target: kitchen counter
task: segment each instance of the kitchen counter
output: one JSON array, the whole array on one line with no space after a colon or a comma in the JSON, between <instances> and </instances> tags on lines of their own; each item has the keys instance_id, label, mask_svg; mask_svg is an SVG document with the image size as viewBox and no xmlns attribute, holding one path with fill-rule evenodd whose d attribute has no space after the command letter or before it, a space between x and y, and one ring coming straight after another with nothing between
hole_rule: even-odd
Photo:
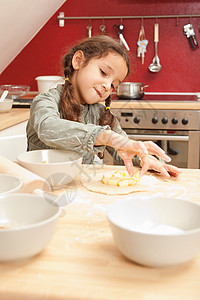
<instances>
[{"instance_id":1,"label":"kitchen counter","mask_svg":"<svg viewBox=\"0 0 200 300\"><path fill-rule=\"evenodd\" d=\"M44 300L114 300L170 300L175 299L188 300L200 300L200 254L192 261L184 264L168 268L149 268L134 263L125 258L118 250L114 243L106 216L106 211L109 205L117 200L121 201L132 196L107 196L87 191L77 180L74 189L68 189L68 194L75 197L74 202L67 208L65 217L60 217L54 237L46 249L38 255L28 260L14 263L0 263L0 300L33 300L37 299ZM166 179L153 173L148 175L154 177L154 184L151 184L151 191L131 195L163 195L167 197L176 197L200 203L200 170L184 169L179 178ZM114 166L84 166L83 172L87 172L90 176L96 172L115 170L124 167ZM61 190L54 193L56 194L65 191Z\"/></svg>"},{"instance_id":2,"label":"kitchen counter","mask_svg":"<svg viewBox=\"0 0 200 300\"><path fill-rule=\"evenodd\" d=\"M176 101L145 101L141 100L131 101L125 101L113 100L111 104L111 110L116 108L135 109L172 109L193 110L200 110L200 101L190 101L186 102ZM0 130L2 130L17 124L28 120L29 118L30 109L28 108L11 108L13 109L9 112L0 114Z\"/></svg>"},{"instance_id":3,"label":"kitchen counter","mask_svg":"<svg viewBox=\"0 0 200 300\"><path fill-rule=\"evenodd\" d=\"M5 113L1 113L0 116L0 130L2 130L10 127L20 123L28 120L29 119L30 109L28 108L12 108L9 112Z\"/></svg>"},{"instance_id":4,"label":"kitchen counter","mask_svg":"<svg viewBox=\"0 0 200 300\"><path fill-rule=\"evenodd\" d=\"M111 102L111 109L119 108L132 109L171 109L196 110L200 110L200 102L196 101L181 102L171 101L144 101L140 100L136 101L122 101L116 100ZM0 114L0 130L2 130L17 124L28 120L29 118L30 109L28 108L11 108L13 109L9 112Z\"/></svg>"},{"instance_id":5,"label":"kitchen counter","mask_svg":"<svg viewBox=\"0 0 200 300\"><path fill-rule=\"evenodd\" d=\"M141 100L127 101L113 100L111 104L111 110L114 109L118 108L131 109L157 109L169 110L173 109L186 110L200 110L200 101L147 101Z\"/></svg>"}]
</instances>

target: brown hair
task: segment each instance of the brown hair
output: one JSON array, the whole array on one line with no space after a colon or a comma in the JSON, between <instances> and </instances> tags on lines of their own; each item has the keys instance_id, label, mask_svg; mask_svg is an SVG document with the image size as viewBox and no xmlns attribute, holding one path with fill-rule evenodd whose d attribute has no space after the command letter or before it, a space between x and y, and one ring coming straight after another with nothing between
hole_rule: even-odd
<instances>
[{"instance_id":1,"label":"brown hair","mask_svg":"<svg viewBox=\"0 0 200 300\"><path fill-rule=\"evenodd\" d=\"M74 98L73 91L73 87L70 81L74 71L72 64L72 59L75 53L80 50L84 53L85 59L85 66L91 58L100 58L107 55L109 52L113 52L117 53L123 57L127 65L128 70L127 75L128 75L130 67L129 64L129 59L126 51L123 46L121 46L119 42L112 38L106 35L102 35L100 36L94 36L91 38L87 38L82 41L77 45L72 48L63 58L63 65L64 69L65 83L59 106L60 111L63 118L66 119L79 122L80 114L80 105L78 101ZM110 111L110 109L106 109L106 107L110 107L111 100L110 95L105 101L105 106L102 110L100 118L100 125L110 125L112 129L115 124L115 118Z\"/></svg>"}]
</instances>

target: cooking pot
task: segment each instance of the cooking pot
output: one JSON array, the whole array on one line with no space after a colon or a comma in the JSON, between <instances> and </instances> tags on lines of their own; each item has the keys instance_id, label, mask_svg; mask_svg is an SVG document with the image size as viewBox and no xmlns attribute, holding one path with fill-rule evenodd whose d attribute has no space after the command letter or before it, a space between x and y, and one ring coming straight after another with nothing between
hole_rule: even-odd
<instances>
[{"instance_id":1,"label":"cooking pot","mask_svg":"<svg viewBox=\"0 0 200 300\"><path fill-rule=\"evenodd\" d=\"M147 85L143 85L143 83L127 82L123 82L118 86L116 94L117 94L118 98L123 99L141 99L144 95L144 88L149 86Z\"/></svg>"}]
</instances>

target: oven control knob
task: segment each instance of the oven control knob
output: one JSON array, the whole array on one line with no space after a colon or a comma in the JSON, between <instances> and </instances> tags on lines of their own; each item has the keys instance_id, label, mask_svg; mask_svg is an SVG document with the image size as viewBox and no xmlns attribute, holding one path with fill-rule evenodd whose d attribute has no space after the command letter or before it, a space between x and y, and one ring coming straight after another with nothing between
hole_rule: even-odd
<instances>
[{"instance_id":1,"label":"oven control knob","mask_svg":"<svg viewBox=\"0 0 200 300\"><path fill-rule=\"evenodd\" d=\"M127 118L126 117L125 122L128 122L130 120Z\"/></svg>"},{"instance_id":2,"label":"oven control knob","mask_svg":"<svg viewBox=\"0 0 200 300\"><path fill-rule=\"evenodd\" d=\"M158 118L157 117L153 117L152 120L153 125L154 124L158 123Z\"/></svg>"},{"instance_id":3,"label":"oven control knob","mask_svg":"<svg viewBox=\"0 0 200 300\"><path fill-rule=\"evenodd\" d=\"M162 123L165 124L169 123L168 122L168 118L167 117L163 117L162 119Z\"/></svg>"},{"instance_id":4,"label":"oven control knob","mask_svg":"<svg viewBox=\"0 0 200 300\"><path fill-rule=\"evenodd\" d=\"M135 117L134 119L134 123L138 124L140 122L140 118L139 117Z\"/></svg>"},{"instance_id":5,"label":"oven control knob","mask_svg":"<svg viewBox=\"0 0 200 300\"><path fill-rule=\"evenodd\" d=\"M189 124L188 123L188 119L187 118L183 118L182 120L182 124L185 125Z\"/></svg>"},{"instance_id":6,"label":"oven control knob","mask_svg":"<svg viewBox=\"0 0 200 300\"><path fill-rule=\"evenodd\" d=\"M177 124L178 122L178 120L175 116L172 120L172 124Z\"/></svg>"}]
</instances>

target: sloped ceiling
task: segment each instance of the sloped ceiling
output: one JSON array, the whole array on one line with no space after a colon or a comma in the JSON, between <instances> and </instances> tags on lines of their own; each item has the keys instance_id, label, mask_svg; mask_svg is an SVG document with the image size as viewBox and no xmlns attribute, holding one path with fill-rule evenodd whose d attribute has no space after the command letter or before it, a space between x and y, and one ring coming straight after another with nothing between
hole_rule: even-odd
<instances>
[{"instance_id":1,"label":"sloped ceiling","mask_svg":"<svg viewBox=\"0 0 200 300\"><path fill-rule=\"evenodd\" d=\"M0 0L0 64L0 75L3 71L19 53L30 41L61 6L67 0Z\"/></svg>"}]
</instances>

